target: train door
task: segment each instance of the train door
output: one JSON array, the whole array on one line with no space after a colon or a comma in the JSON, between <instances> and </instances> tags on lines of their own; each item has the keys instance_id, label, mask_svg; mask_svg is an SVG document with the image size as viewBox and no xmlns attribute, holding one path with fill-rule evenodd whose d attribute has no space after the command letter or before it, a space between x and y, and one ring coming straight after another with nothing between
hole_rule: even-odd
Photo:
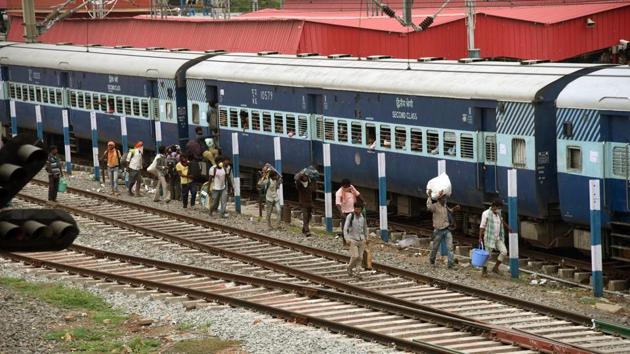
<instances>
[{"instance_id":1,"label":"train door","mask_svg":"<svg viewBox=\"0 0 630 354\"><path fill-rule=\"evenodd\" d=\"M310 123L311 163L314 165L323 165L322 154L323 128L323 95L319 94L308 94L306 97L306 109L310 116Z\"/></svg>"},{"instance_id":2,"label":"train door","mask_svg":"<svg viewBox=\"0 0 630 354\"><path fill-rule=\"evenodd\" d=\"M481 118L482 127L481 142L481 148L483 151L482 179L484 192L494 194L498 193L498 182L497 159L497 145L496 122L496 111L492 108L478 108Z\"/></svg>"},{"instance_id":3,"label":"train door","mask_svg":"<svg viewBox=\"0 0 630 354\"><path fill-rule=\"evenodd\" d=\"M208 126L210 131L210 135L214 135L217 140L219 136L219 122L218 101L219 103L218 87L213 85L206 85L206 100L208 104L207 119Z\"/></svg>"},{"instance_id":4,"label":"train door","mask_svg":"<svg viewBox=\"0 0 630 354\"><path fill-rule=\"evenodd\" d=\"M157 142L157 129L160 129L160 136L162 129L155 123L160 121L160 115L161 117L159 106L158 91L157 80L149 80L148 85L147 96L150 97L148 117L151 123L151 128L153 140ZM161 136L162 141L165 139ZM157 152L157 145L156 147L155 147Z\"/></svg>"}]
</instances>

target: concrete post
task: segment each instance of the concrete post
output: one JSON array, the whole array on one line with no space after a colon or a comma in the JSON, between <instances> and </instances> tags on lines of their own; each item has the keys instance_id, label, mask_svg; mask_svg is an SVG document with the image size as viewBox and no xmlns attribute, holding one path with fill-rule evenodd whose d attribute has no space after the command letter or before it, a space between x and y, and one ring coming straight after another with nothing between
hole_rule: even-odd
<instances>
[{"instance_id":1,"label":"concrete post","mask_svg":"<svg viewBox=\"0 0 630 354\"><path fill-rule=\"evenodd\" d=\"M323 154L324 176L324 182L325 204L325 219L326 231L332 234L333 228L332 220L333 204L332 198L331 171L330 144L323 144Z\"/></svg>"},{"instance_id":2,"label":"concrete post","mask_svg":"<svg viewBox=\"0 0 630 354\"><path fill-rule=\"evenodd\" d=\"M512 230L509 234L509 262L511 277L517 279L519 276L519 264L518 257L519 259L518 236L518 209L517 186L517 169L511 169L507 171L508 183L508 209L509 225Z\"/></svg>"},{"instance_id":3,"label":"concrete post","mask_svg":"<svg viewBox=\"0 0 630 354\"><path fill-rule=\"evenodd\" d=\"M97 130L96 111L90 112L90 116L92 136L93 163L94 169L94 174L95 180L99 181L100 179L99 155L98 150L98 135Z\"/></svg>"},{"instance_id":4,"label":"concrete post","mask_svg":"<svg viewBox=\"0 0 630 354\"><path fill-rule=\"evenodd\" d=\"M10 103L10 107L11 127L11 133L12 137L14 137L18 134L18 130L16 112L16 108L15 101L11 99Z\"/></svg>"},{"instance_id":5,"label":"concrete post","mask_svg":"<svg viewBox=\"0 0 630 354\"><path fill-rule=\"evenodd\" d=\"M275 164L275 168L278 172L280 175L281 178L282 176L282 172L281 149L281 142L280 137L274 137L274 152ZM281 209L284 205L283 192L283 185L282 183L280 187L278 190L278 195Z\"/></svg>"},{"instance_id":6,"label":"concrete post","mask_svg":"<svg viewBox=\"0 0 630 354\"><path fill-rule=\"evenodd\" d=\"M69 118L67 109L63 109L62 112L63 135L64 137L64 148L66 168L66 173L70 174L72 173L71 150L70 146L69 125Z\"/></svg>"},{"instance_id":7,"label":"concrete post","mask_svg":"<svg viewBox=\"0 0 630 354\"><path fill-rule=\"evenodd\" d=\"M387 243L389 239L388 229L387 208L387 196L386 173L386 166L385 153L378 153L378 174L379 196L379 206L380 228L381 239Z\"/></svg>"},{"instance_id":8,"label":"concrete post","mask_svg":"<svg viewBox=\"0 0 630 354\"><path fill-rule=\"evenodd\" d=\"M41 105L37 105L35 106L36 124L37 138L42 141L44 140L43 123L42 118Z\"/></svg>"},{"instance_id":9,"label":"concrete post","mask_svg":"<svg viewBox=\"0 0 630 354\"><path fill-rule=\"evenodd\" d=\"M595 297L603 297L603 274L602 259L601 236L601 217L600 194L600 182L597 178L589 181L590 217L590 226L592 246L591 247L591 252L593 293Z\"/></svg>"},{"instance_id":10,"label":"concrete post","mask_svg":"<svg viewBox=\"0 0 630 354\"><path fill-rule=\"evenodd\" d=\"M238 133L235 131L232 135L232 140L233 162L234 184L234 189L235 209L237 213L241 214L241 204L240 181L240 157L239 148Z\"/></svg>"}]
</instances>

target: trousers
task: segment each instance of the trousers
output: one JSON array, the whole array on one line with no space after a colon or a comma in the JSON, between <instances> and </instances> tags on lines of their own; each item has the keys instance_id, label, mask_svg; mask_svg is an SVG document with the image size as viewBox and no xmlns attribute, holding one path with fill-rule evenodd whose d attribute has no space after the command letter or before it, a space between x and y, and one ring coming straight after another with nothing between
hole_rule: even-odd
<instances>
[{"instance_id":1,"label":"trousers","mask_svg":"<svg viewBox=\"0 0 630 354\"><path fill-rule=\"evenodd\" d=\"M355 269L357 265L361 263L363 259L363 255L366 247L366 241L364 240L361 241L349 240L350 262L349 260L348 269L351 271Z\"/></svg>"},{"instance_id":2,"label":"trousers","mask_svg":"<svg viewBox=\"0 0 630 354\"><path fill-rule=\"evenodd\" d=\"M448 265L452 266L454 261L453 246L453 240L451 232L447 228L440 230L434 230L433 233L432 245L429 258L432 265L434 263L436 258L437 252L443 239L445 240L447 245L448 251Z\"/></svg>"},{"instance_id":3,"label":"trousers","mask_svg":"<svg viewBox=\"0 0 630 354\"><path fill-rule=\"evenodd\" d=\"M51 174L47 177L49 177L49 181L48 200L51 201L56 201L57 197L60 179L60 175L55 175Z\"/></svg>"},{"instance_id":4,"label":"trousers","mask_svg":"<svg viewBox=\"0 0 630 354\"><path fill-rule=\"evenodd\" d=\"M169 188L164 175L163 173L158 173L158 185L156 186L154 198L153 200L157 202L160 198L160 192L164 193L164 198L166 201L170 201L171 197Z\"/></svg>"},{"instance_id":5,"label":"trousers","mask_svg":"<svg viewBox=\"0 0 630 354\"><path fill-rule=\"evenodd\" d=\"M312 207L303 207L302 210L302 219L303 223L302 232L304 234L309 234L310 232L310 221L312 217L312 213L313 209Z\"/></svg>"},{"instance_id":6,"label":"trousers","mask_svg":"<svg viewBox=\"0 0 630 354\"><path fill-rule=\"evenodd\" d=\"M280 225L281 221L281 212L279 200L274 200L276 201L266 201L266 218L268 226L271 228L271 216L273 209L277 209L276 210L278 217L278 225Z\"/></svg>"},{"instance_id":7,"label":"trousers","mask_svg":"<svg viewBox=\"0 0 630 354\"><path fill-rule=\"evenodd\" d=\"M188 197L190 193L190 203L191 207L194 207L197 193L196 184L193 182L189 182L191 183L181 184L182 193L181 191L183 206L185 208L187 208L188 204Z\"/></svg>"},{"instance_id":8,"label":"trousers","mask_svg":"<svg viewBox=\"0 0 630 354\"><path fill-rule=\"evenodd\" d=\"M118 182L118 179L119 167L107 167L107 173L110 180L111 190L112 188L112 193L120 191L119 190L117 180Z\"/></svg>"},{"instance_id":9,"label":"trousers","mask_svg":"<svg viewBox=\"0 0 630 354\"><path fill-rule=\"evenodd\" d=\"M225 213L227 201L227 191L225 188L221 190L211 190L211 195L212 203L210 209L210 215L218 209L220 214L222 217ZM220 209L219 207L220 204Z\"/></svg>"}]
</instances>

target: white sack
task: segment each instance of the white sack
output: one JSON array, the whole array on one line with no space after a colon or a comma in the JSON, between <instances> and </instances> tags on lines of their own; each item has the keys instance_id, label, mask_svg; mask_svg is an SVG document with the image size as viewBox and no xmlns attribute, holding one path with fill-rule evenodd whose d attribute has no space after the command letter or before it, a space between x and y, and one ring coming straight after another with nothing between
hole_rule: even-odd
<instances>
[{"instance_id":1,"label":"white sack","mask_svg":"<svg viewBox=\"0 0 630 354\"><path fill-rule=\"evenodd\" d=\"M452 192L452 187L450 179L446 173L443 173L438 176L430 180L427 184L427 195L429 190L431 190L431 198L436 200L442 191L445 196L450 197Z\"/></svg>"}]
</instances>

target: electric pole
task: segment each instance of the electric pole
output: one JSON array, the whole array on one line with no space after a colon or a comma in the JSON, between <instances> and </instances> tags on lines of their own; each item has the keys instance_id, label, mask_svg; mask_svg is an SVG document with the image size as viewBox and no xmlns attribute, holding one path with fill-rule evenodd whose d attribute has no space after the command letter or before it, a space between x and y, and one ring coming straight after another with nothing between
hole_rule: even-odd
<instances>
[{"instance_id":1,"label":"electric pole","mask_svg":"<svg viewBox=\"0 0 630 354\"><path fill-rule=\"evenodd\" d=\"M480 58L480 50L475 47L474 39L475 17L475 13L474 0L466 0L467 18L466 17L467 33L468 55L469 58Z\"/></svg>"}]
</instances>

